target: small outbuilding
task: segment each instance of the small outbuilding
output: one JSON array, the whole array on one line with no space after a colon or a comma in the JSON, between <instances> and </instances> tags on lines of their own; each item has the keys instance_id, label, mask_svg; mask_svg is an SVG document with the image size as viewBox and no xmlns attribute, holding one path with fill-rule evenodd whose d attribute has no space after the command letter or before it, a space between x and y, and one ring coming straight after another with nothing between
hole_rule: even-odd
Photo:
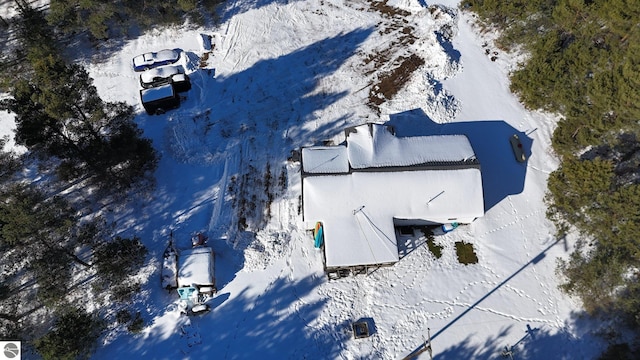
<instances>
[{"instance_id":1,"label":"small outbuilding","mask_svg":"<svg viewBox=\"0 0 640 360\"><path fill-rule=\"evenodd\" d=\"M331 278L353 273L367 272L380 266L391 265L399 260L396 232L398 226L419 226L458 223L464 224L484 215L484 201L480 165L467 137L463 135L448 135L397 137L392 127L371 123L345 129L346 142L340 145L302 148L302 168L303 216L306 228L312 230L321 222L324 240L323 251L325 270Z\"/></svg>"}]
</instances>

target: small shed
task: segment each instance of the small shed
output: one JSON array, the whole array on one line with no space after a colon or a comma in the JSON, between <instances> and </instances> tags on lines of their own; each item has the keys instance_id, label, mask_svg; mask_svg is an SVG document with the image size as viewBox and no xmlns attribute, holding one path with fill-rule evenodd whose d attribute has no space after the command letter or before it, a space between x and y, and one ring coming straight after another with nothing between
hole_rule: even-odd
<instances>
[{"instance_id":1,"label":"small shed","mask_svg":"<svg viewBox=\"0 0 640 360\"><path fill-rule=\"evenodd\" d=\"M140 92L141 102L147 113L151 115L156 114L161 114L170 109L173 109L179 107L180 103L179 95L172 84L167 84L162 86L146 89L141 89Z\"/></svg>"}]
</instances>

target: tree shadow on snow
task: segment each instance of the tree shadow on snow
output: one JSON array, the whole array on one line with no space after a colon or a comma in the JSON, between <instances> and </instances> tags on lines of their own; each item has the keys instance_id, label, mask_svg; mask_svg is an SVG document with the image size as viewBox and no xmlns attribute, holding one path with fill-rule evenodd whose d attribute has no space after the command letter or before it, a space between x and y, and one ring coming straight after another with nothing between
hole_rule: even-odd
<instances>
[{"instance_id":1,"label":"tree shadow on snow","mask_svg":"<svg viewBox=\"0 0 640 360\"><path fill-rule=\"evenodd\" d=\"M517 325L510 326L504 329L498 334L487 339L483 345L473 344L471 335L461 342L446 349L438 349L438 341L449 329L455 327L458 333L464 327L464 323L458 323L470 312L479 307L481 303L508 283L515 277L530 266L534 266L543 260L546 256L546 252L559 243L562 239L558 239L550 244L538 254L526 263L446 324L431 335L433 353L435 359L443 360L450 359L498 359L504 352L505 358L509 359L509 353L513 354L513 359L583 359L592 358L603 347L593 334L598 323L593 321L582 312L572 313L572 317L560 328L555 324L536 322L534 318L529 320L530 324L523 325L524 319L513 318ZM421 344L409 354L415 354L414 359L424 349L425 345ZM591 337L594 341L585 341L583 337ZM579 334L580 338L571 334ZM514 302L513 307L519 307ZM566 330L571 328L571 333Z\"/></svg>"},{"instance_id":2,"label":"tree shadow on snow","mask_svg":"<svg viewBox=\"0 0 640 360\"><path fill-rule=\"evenodd\" d=\"M348 339L350 335L347 331L349 324L322 323L318 316L321 310L326 304L325 300L310 300L306 297L323 279L310 276L299 280L290 280L286 278L277 278L267 285L267 290L255 295L251 288L246 288L231 296L227 293L221 294L224 300L216 302L211 312L198 316L178 317L176 321L152 326L149 333L135 338L127 337L118 339L97 354L96 358L105 357L160 359L190 358L195 359L255 359L287 359L320 358L329 359L338 358L341 350L340 344Z\"/></svg>"},{"instance_id":3,"label":"tree shadow on snow","mask_svg":"<svg viewBox=\"0 0 640 360\"><path fill-rule=\"evenodd\" d=\"M339 343L350 336L340 329L349 329L349 324L307 326L315 322L324 301L299 301L323 280L310 277L299 281L277 279L258 296L250 289L236 291L227 287L245 266L245 251L251 242L243 242L237 247L230 244L240 232L260 231L260 226L239 231L237 214L232 202L238 201L239 193L229 191L231 177L242 181L242 171L249 167L263 169L266 163L282 164L293 148L335 131L335 121L345 121L344 117L337 118L331 124L315 127L306 126L316 111L324 109L347 95L346 91L320 90L322 79L339 69L357 50L372 32L373 28L359 29L322 40L280 57L259 61L248 68L226 76L209 77L206 70L198 70L192 77L192 88L178 109L167 114L169 121L159 121L166 117L139 116L146 135L161 146L163 155L158 168L156 191L153 199L140 199L138 205L115 214L123 233L134 231L152 251L153 261L159 262L172 228L177 247L181 249L191 247L189 241L194 231L205 231L216 254L215 272L218 290L229 298L218 300L209 314L194 319L192 329L199 326L200 344L185 347L179 329L185 321L168 319L164 308L177 300L175 292L167 293L160 288L159 270L151 274L136 301L148 320L151 332L135 337L114 333L107 335L114 341L96 353L97 358L129 353L131 358L182 358L187 350L192 358L216 358L219 353L224 358L337 358ZM216 163L196 164L176 159L168 148L167 135L180 120L186 125L205 127L201 137L187 137L188 143L208 151L221 148L224 156ZM263 182L262 186L246 186L249 201L256 194L255 217L261 216L268 205ZM210 227L214 213L216 226ZM215 213L220 201L220 213ZM264 258L274 255L265 252ZM193 114L211 114L205 117Z\"/></svg>"},{"instance_id":4,"label":"tree shadow on snow","mask_svg":"<svg viewBox=\"0 0 640 360\"><path fill-rule=\"evenodd\" d=\"M205 231L209 238L209 244L216 252L216 273L220 273L219 289L233 280L234 274L243 268L242 254L251 241L244 241L234 248L224 244L222 239L232 239L244 230L239 230L237 214L233 214L233 200L240 204L239 193L230 192L231 178L236 178L236 188L242 187L244 171L249 167L257 168L257 180L264 181L262 172L267 163L273 164L272 169L279 169L294 148L315 138L321 138L335 129L335 121L346 121L341 117L328 124L309 129L304 126L316 111L324 109L347 95L347 91L335 92L318 90L320 81L337 70L355 53L359 46L373 32L372 28L358 29L319 41L288 54L271 59L261 60L246 69L227 76L208 77L207 70L199 70L192 74L192 89L187 92L180 108L167 114L169 121L164 122L162 117L141 114L139 118L146 135L150 137L163 154L157 172L157 183L153 201L141 199L136 207L113 214L123 232L136 231L150 249L158 249L154 256L159 257L168 241L170 229L174 230L176 245L179 249L190 247L192 232ZM261 218L268 205L264 183L245 186L247 204L253 207L247 217ZM194 151L219 154L217 162L195 163L191 161L197 154L186 152L184 157L175 157L174 144L169 144L168 135L181 130L180 138ZM207 228L212 218L212 209L222 200L215 228ZM247 232L257 231L263 223L258 218ZM180 174L180 176L163 176L163 174ZM138 206L144 207L142 215Z\"/></svg>"},{"instance_id":5,"label":"tree shadow on snow","mask_svg":"<svg viewBox=\"0 0 640 360\"><path fill-rule=\"evenodd\" d=\"M331 130L335 130L335 122L344 121L344 118L335 119L330 123L318 128L310 129L304 127L307 121L315 119L314 112L327 108L348 94L346 90L337 92L322 88L321 80L337 71L357 50L373 31L373 28L361 28L319 41L288 54L271 59L260 60L247 69L228 76L217 76L211 86L202 89L201 99L206 99L200 107L210 106L213 121L219 120L211 131L223 131L226 138L242 137L249 140L244 157L266 156L258 146L273 145L273 150L279 151L267 154L273 159L285 160L290 151L283 151L282 145L291 145L290 150L302 143L307 143L312 139L322 138Z\"/></svg>"},{"instance_id":6,"label":"tree shadow on snow","mask_svg":"<svg viewBox=\"0 0 640 360\"><path fill-rule=\"evenodd\" d=\"M531 154L532 139L505 122L501 120L482 120L463 122L454 122L442 124L435 123L420 108L391 115L388 124L394 127L398 136L450 135L462 134L467 136L480 163L484 193L485 213L508 196L523 192L527 167L526 165ZM521 163L516 161L509 139L514 134L518 135L524 148L527 161Z\"/></svg>"},{"instance_id":7,"label":"tree shadow on snow","mask_svg":"<svg viewBox=\"0 0 640 360\"><path fill-rule=\"evenodd\" d=\"M219 22L223 23L229 20L233 17L246 12L262 8L272 4L286 5L295 1L289 0L237 0L235 1L226 1L217 7L217 14L219 17Z\"/></svg>"},{"instance_id":8,"label":"tree shadow on snow","mask_svg":"<svg viewBox=\"0 0 640 360\"><path fill-rule=\"evenodd\" d=\"M225 200L218 220L226 226L210 229L209 239L229 239L229 246L220 249L222 253L216 267L221 269L219 288L232 281L235 273L244 267L242 255L255 240L252 234L263 228L268 221L269 205L284 193L286 184L276 184L280 180L278 174L292 149L317 138L321 138L335 129L335 122L346 121L341 117L319 127L307 127L308 121L315 118L314 113L328 107L347 95L346 91L321 90L321 80L338 70L356 51L372 32L372 28L358 29L319 41L295 51L275 58L260 60L247 69L225 76L207 77L207 70L199 70L197 75L192 75L192 89L180 109L187 113L196 111L210 114L206 120L176 115L173 120L203 126L202 137L196 142L199 151L218 152L223 159L231 164L225 172L227 178L224 196L233 200ZM271 170L271 186L267 187L266 170L268 164Z\"/></svg>"},{"instance_id":9,"label":"tree shadow on snow","mask_svg":"<svg viewBox=\"0 0 640 360\"><path fill-rule=\"evenodd\" d=\"M596 357L604 346L603 340L589 334L592 329L588 321L584 320L584 313L573 313L572 318L563 324L563 328L559 329L552 325L532 322L525 324L520 323L506 327L496 336L489 337L483 344L473 344L470 336L460 343L454 345L444 349L439 349L436 342L432 342L433 356L434 360L475 359L479 360L500 359L535 360L542 359L591 359ZM571 334L564 329L571 328L572 333L585 334L584 337L589 337L593 341L586 341Z\"/></svg>"}]
</instances>

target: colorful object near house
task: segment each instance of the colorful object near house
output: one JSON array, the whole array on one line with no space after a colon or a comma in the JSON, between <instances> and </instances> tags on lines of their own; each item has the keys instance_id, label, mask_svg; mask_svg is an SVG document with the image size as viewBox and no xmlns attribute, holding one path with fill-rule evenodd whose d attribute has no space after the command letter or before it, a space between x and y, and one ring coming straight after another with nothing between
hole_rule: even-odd
<instances>
[{"instance_id":1,"label":"colorful object near house","mask_svg":"<svg viewBox=\"0 0 640 360\"><path fill-rule=\"evenodd\" d=\"M207 237L201 233L197 233L199 234L193 236L192 239L192 245L193 247L200 246L204 245L206 243L207 239Z\"/></svg>"},{"instance_id":2,"label":"colorful object near house","mask_svg":"<svg viewBox=\"0 0 640 360\"><path fill-rule=\"evenodd\" d=\"M452 222L454 223L444 224L443 224L441 228L444 233L447 233L456 229L459 225L457 222Z\"/></svg>"},{"instance_id":3,"label":"colorful object near house","mask_svg":"<svg viewBox=\"0 0 640 360\"><path fill-rule=\"evenodd\" d=\"M178 288L177 291L181 300L190 300L195 294L196 296L198 292L196 288L192 286L188 286L190 287L186 287Z\"/></svg>"},{"instance_id":4,"label":"colorful object near house","mask_svg":"<svg viewBox=\"0 0 640 360\"><path fill-rule=\"evenodd\" d=\"M315 227L314 234L314 244L315 248L319 248L322 246L323 242L323 227L321 223L322 222L317 222Z\"/></svg>"}]
</instances>

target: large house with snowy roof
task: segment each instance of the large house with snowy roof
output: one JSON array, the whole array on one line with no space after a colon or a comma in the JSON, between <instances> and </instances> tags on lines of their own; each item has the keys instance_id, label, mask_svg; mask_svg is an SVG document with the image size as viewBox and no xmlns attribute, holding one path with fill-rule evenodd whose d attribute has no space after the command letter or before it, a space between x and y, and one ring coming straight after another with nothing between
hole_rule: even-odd
<instances>
[{"instance_id":1,"label":"large house with snowy roof","mask_svg":"<svg viewBox=\"0 0 640 360\"><path fill-rule=\"evenodd\" d=\"M484 215L484 201L480 165L468 139L463 135L450 135L403 137L396 136L392 127L378 124L369 123L345 129L346 140L344 144L333 146L319 146L303 148L301 152L302 169L303 217L307 229L312 229L319 223L322 227L325 271L332 277L338 277L351 272L367 272L380 266L391 265L399 260L396 232L397 226L416 225L433 225L453 223L468 223Z\"/></svg>"}]
</instances>

